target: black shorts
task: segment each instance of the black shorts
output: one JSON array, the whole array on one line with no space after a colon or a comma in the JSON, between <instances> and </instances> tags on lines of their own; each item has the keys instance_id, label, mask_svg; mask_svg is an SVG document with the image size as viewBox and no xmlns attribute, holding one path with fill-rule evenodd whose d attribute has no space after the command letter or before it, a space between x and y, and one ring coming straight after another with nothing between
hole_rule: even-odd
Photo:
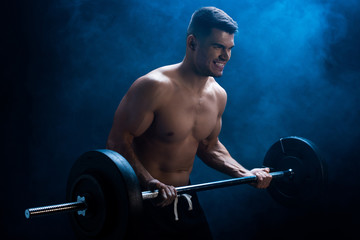
<instances>
[{"instance_id":1,"label":"black shorts","mask_svg":"<svg viewBox=\"0 0 360 240\"><path fill-rule=\"evenodd\" d=\"M184 197L179 197L178 200L177 210L178 214L178 221L175 220L174 207L174 203L171 204L165 207L156 207L151 201L147 200L143 201L143 213L141 226L136 229L137 239L142 239L173 240L177 239L186 240L208 240L213 239L204 213L200 205L196 193L191 193L192 198L191 198L193 209L189 211L189 205L187 201Z\"/></svg>"}]
</instances>

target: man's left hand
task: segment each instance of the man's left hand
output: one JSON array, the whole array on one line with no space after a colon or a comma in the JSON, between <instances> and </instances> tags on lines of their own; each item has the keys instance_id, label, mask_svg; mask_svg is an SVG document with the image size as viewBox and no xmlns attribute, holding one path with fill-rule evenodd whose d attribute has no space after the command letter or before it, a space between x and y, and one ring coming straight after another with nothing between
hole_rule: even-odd
<instances>
[{"instance_id":1,"label":"man's left hand","mask_svg":"<svg viewBox=\"0 0 360 240\"><path fill-rule=\"evenodd\" d=\"M270 174L270 169L268 168L255 168L251 170L250 169L250 173L256 176L257 178L257 182L253 184L250 184L257 188L263 189L268 187L269 186L272 179L272 177Z\"/></svg>"}]
</instances>

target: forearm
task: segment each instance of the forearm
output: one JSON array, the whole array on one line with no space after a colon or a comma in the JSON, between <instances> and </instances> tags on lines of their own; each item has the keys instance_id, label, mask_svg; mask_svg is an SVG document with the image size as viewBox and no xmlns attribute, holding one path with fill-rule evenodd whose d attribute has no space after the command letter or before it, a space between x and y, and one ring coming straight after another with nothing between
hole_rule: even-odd
<instances>
[{"instance_id":1,"label":"forearm","mask_svg":"<svg viewBox=\"0 0 360 240\"><path fill-rule=\"evenodd\" d=\"M139 180L142 189L148 189L147 183L152 180L154 179L151 175L145 168L138 158L132 145L132 141L119 141L115 143L114 141L108 140L106 148L117 152L121 154L130 164L134 170Z\"/></svg>"},{"instance_id":2,"label":"forearm","mask_svg":"<svg viewBox=\"0 0 360 240\"><path fill-rule=\"evenodd\" d=\"M219 140L210 148L209 146L201 145L199 147L197 154L202 161L209 166L221 172L233 177L241 177L249 175L249 171L234 159L232 158L230 154L225 147Z\"/></svg>"}]
</instances>

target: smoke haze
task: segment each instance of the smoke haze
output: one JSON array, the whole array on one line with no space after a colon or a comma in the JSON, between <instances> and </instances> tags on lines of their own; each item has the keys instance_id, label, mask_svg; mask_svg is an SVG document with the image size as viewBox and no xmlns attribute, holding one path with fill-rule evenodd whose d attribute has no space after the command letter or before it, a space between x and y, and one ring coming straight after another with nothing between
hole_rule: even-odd
<instances>
[{"instance_id":1,"label":"smoke haze","mask_svg":"<svg viewBox=\"0 0 360 240\"><path fill-rule=\"evenodd\" d=\"M186 29L192 13L201 6L215 6L224 10L240 24L231 58L224 71L224 75L216 80L228 92L228 103L223 118L223 126L220 139L236 159L247 168L260 167L267 149L280 138L294 135L310 139L320 148L327 162L329 178L329 194L321 210L309 212L284 208L275 203L266 192L246 186L233 187L198 194L216 239L257 239L264 236L276 237L279 231L292 231L304 238L314 232L331 234L339 228L337 233L350 234L359 223L355 218L359 208L353 208L359 199L355 190L360 188L358 182L360 131L360 54L359 1L292 0L200 1L89 1L85 0L61 1L15 1L9 4L3 22L6 33L4 57L6 61L2 97L7 117L2 125L7 140L5 158L4 164L9 171L4 174L3 187L10 197L3 202L11 207L2 209L1 223L5 226L5 236L9 239L73 239L67 216L56 216L29 222L23 219L23 210L28 207L64 201L67 175L75 159L85 151L104 148L116 107L134 80L157 67L180 62L185 54ZM191 178L193 183L197 183L225 178L225 176L207 167L197 158Z\"/></svg>"}]
</instances>

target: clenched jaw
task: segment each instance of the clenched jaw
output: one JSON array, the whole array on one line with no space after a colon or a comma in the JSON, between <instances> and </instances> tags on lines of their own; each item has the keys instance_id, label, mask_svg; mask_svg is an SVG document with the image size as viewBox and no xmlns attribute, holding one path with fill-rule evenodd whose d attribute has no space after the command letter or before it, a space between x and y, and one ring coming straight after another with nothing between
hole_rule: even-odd
<instances>
[{"instance_id":1,"label":"clenched jaw","mask_svg":"<svg viewBox=\"0 0 360 240\"><path fill-rule=\"evenodd\" d=\"M226 62L226 61L215 60L213 61L213 65L215 69L215 70L221 73L223 72Z\"/></svg>"}]
</instances>

